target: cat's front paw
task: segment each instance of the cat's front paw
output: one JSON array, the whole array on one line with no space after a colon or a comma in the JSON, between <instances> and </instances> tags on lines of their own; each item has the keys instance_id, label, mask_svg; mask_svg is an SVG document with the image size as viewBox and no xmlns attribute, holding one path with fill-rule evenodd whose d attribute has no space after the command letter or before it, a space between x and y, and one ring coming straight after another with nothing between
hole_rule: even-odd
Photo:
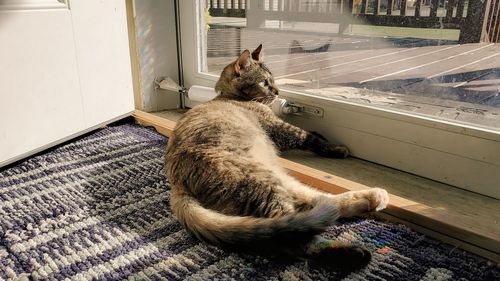
<instances>
[{"instance_id":1,"label":"cat's front paw","mask_svg":"<svg viewBox=\"0 0 500 281\"><path fill-rule=\"evenodd\" d=\"M350 155L349 154L349 149L345 146L341 145L337 145L327 144L325 146L317 152L320 156L332 158L345 158Z\"/></svg>"},{"instance_id":2,"label":"cat's front paw","mask_svg":"<svg viewBox=\"0 0 500 281\"><path fill-rule=\"evenodd\" d=\"M335 145L333 149L333 157L338 158L344 158L348 157L350 153L348 148L346 146L340 145Z\"/></svg>"},{"instance_id":3,"label":"cat's front paw","mask_svg":"<svg viewBox=\"0 0 500 281\"><path fill-rule=\"evenodd\" d=\"M335 158L346 158L349 154L349 150L346 146L342 145L338 145L329 143L327 139L319 133L315 132L310 132L307 137L305 141L305 147L313 151L317 154L324 157Z\"/></svg>"}]
</instances>

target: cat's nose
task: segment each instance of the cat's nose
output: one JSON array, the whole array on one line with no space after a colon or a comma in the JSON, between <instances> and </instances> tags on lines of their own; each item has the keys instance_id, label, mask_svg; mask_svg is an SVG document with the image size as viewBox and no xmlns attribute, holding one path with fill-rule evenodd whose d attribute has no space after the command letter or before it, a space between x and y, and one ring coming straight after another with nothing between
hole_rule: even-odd
<instances>
[{"instance_id":1,"label":"cat's nose","mask_svg":"<svg viewBox=\"0 0 500 281\"><path fill-rule=\"evenodd\" d=\"M270 91L275 95L278 95L279 94L279 90L278 89L274 87L270 87Z\"/></svg>"}]
</instances>

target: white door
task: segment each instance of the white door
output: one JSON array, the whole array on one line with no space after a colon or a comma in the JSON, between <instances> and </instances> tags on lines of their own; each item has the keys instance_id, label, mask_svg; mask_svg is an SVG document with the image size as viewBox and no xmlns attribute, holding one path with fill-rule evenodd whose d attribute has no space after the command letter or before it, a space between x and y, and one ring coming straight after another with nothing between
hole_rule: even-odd
<instances>
[{"instance_id":1,"label":"white door","mask_svg":"<svg viewBox=\"0 0 500 281\"><path fill-rule=\"evenodd\" d=\"M125 5L125 1L74 0L0 0L0 166L7 164L130 113L133 109L133 100Z\"/></svg>"}]
</instances>

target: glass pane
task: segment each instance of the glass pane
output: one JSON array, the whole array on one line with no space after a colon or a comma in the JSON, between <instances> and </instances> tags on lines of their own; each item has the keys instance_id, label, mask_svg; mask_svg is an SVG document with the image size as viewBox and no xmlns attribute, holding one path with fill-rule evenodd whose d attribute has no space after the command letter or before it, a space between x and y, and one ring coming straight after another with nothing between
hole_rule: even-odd
<instances>
[{"instance_id":1,"label":"glass pane","mask_svg":"<svg viewBox=\"0 0 500 281\"><path fill-rule=\"evenodd\" d=\"M490 1L441 0L275 0L235 1L200 1L200 27L203 45L201 70L218 76L223 67L235 59L244 48L252 49L263 43L264 61L273 73L280 88L341 100L426 115L500 130L500 43L499 10L500 1Z\"/></svg>"}]
</instances>

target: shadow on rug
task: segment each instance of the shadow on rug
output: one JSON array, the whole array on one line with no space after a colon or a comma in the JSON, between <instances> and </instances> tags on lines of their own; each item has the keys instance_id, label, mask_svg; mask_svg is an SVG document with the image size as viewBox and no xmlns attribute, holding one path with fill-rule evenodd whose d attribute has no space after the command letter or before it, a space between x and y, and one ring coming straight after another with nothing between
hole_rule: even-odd
<instances>
[{"instance_id":1,"label":"shadow on rug","mask_svg":"<svg viewBox=\"0 0 500 281\"><path fill-rule=\"evenodd\" d=\"M98 279L107 280L121 279L140 280L154 279L175 280L432 280L500 280L500 271L496 264L425 237L401 225L363 219L344 220L330 229L325 236L329 237L338 236L366 247L373 252L373 260L365 269L346 275L310 267L306 262L292 262L230 252L198 242L179 225L169 210L169 186L163 170L166 139L152 130L133 125L122 125L104 129L0 171L0 279L49 279L58 280L69 278L76 280Z\"/></svg>"}]
</instances>

